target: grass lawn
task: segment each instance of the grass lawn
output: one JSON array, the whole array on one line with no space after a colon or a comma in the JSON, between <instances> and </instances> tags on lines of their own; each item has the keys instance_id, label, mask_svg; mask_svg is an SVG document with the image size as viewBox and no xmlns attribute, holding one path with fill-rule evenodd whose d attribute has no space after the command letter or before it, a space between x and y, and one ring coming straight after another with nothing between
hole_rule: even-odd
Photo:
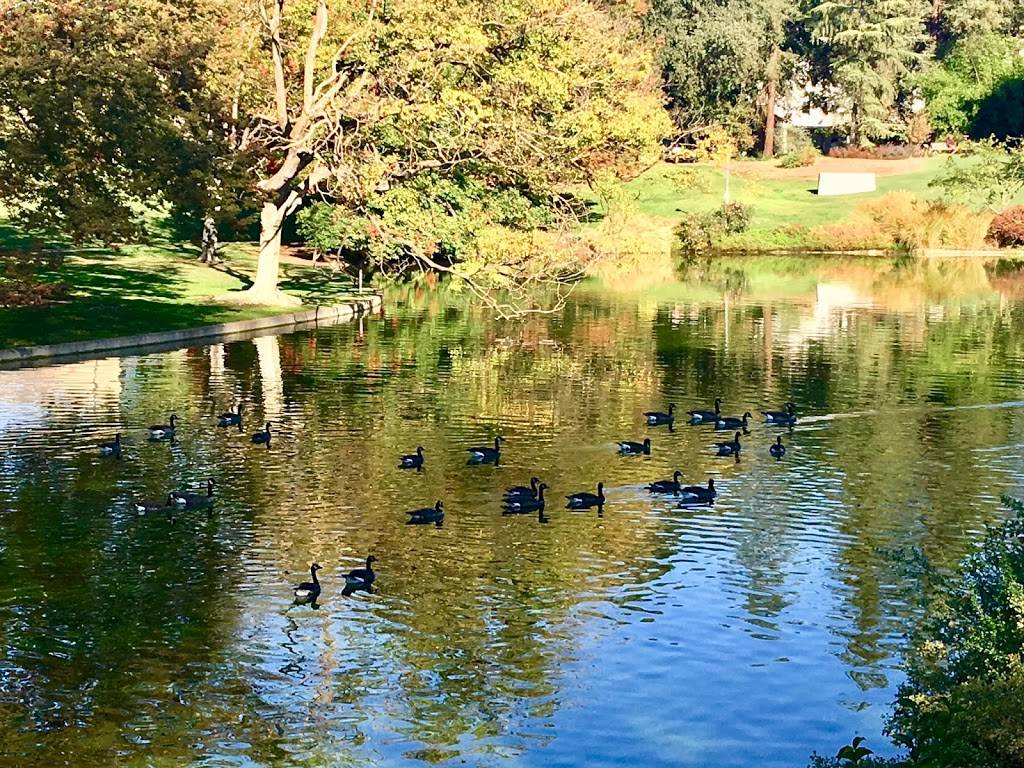
<instances>
[{"instance_id":1,"label":"grass lawn","mask_svg":"<svg viewBox=\"0 0 1024 768\"><path fill-rule=\"evenodd\" d=\"M296 308L231 306L230 295L245 288L255 271L255 247L248 244L228 244L221 250L226 261L215 269L198 263L194 245L164 241L151 244L126 246L118 249L88 248L70 250L61 267L38 274L41 280L67 283L71 289L70 300L39 307L0 308L0 348L83 340L194 327L282 313ZM305 305L328 304L352 295L352 282L346 275L297 263L284 262L281 269L281 289L300 297ZM0 251L26 247L32 240L0 218Z\"/></svg>"},{"instance_id":2,"label":"grass lawn","mask_svg":"<svg viewBox=\"0 0 1024 768\"><path fill-rule=\"evenodd\" d=\"M938 199L941 193L928 185L941 174L947 158L916 159L909 161L865 161L822 158L817 167L791 170L780 169L775 163L760 161L735 162L731 180L732 199L751 207L752 219L748 230L738 235L727 235L718 245L723 248L750 251L821 249L821 241L809 230L848 219L860 203L894 192L908 192L921 199ZM646 243L642 250L650 253L666 253L674 240L673 227L688 213L713 211L722 205L725 178L722 169L712 166L659 163L621 187L622 195L611 215L596 222L592 229L595 238L611 251L636 252L638 242ZM877 191L858 195L818 197L816 175L820 171L877 171ZM595 209L598 215L605 213L598 202Z\"/></svg>"},{"instance_id":3,"label":"grass lawn","mask_svg":"<svg viewBox=\"0 0 1024 768\"><path fill-rule=\"evenodd\" d=\"M763 163L744 163L731 175L732 200L751 206L753 210L752 229L772 228L787 224L800 224L811 227L836 221L849 215L859 202L895 191L907 191L923 198L939 196L928 184L937 176L945 161L941 158L928 159L921 170L901 175L879 176L877 192L849 196L819 197L816 193L816 178L780 178L758 177L755 167ZM724 172L716 167L660 163L625 186L633 196L639 213L676 222L684 212L710 211L721 206L725 184Z\"/></svg>"},{"instance_id":4,"label":"grass lawn","mask_svg":"<svg viewBox=\"0 0 1024 768\"><path fill-rule=\"evenodd\" d=\"M946 160L942 158L932 158L921 162L911 172L894 175L878 175L876 192L849 196L819 197L816 193L817 182L812 169L803 173L806 178L773 178L775 166L762 162L741 162L731 176L732 200L751 206L752 218L749 230L742 235L743 245L769 249L804 246L798 237L781 230L794 224L808 229L846 219L861 202L897 191L911 192L921 198L935 198L939 194L928 185L939 174ZM722 169L705 166L660 163L624 186L636 212L647 219L650 225L673 226L686 213L711 211L721 206L725 184L725 175Z\"/></svg>"}]
</instances>

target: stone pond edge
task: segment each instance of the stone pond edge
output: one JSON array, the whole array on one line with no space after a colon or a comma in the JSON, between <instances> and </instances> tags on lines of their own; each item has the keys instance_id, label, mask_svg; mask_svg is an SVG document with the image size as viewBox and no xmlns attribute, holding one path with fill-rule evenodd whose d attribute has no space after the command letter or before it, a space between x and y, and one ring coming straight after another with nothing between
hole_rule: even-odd
<instances>
[{"instance_id":1,"label":"stone pond edge","mask_svg":"<svg viewBox=\"0 0 1024 768\"><path fill-rule=\"evenodd\" d=\"M135 348L164 345L250 332L321 322L334 322L352 318L378 311L382 304L382 298L378 293L327 306L320 306L284 314L176 330L55 344L15 347L8 349L0 349L0 364L6 364L104 352L127 348Z\"/></svg>"}]
</instances>

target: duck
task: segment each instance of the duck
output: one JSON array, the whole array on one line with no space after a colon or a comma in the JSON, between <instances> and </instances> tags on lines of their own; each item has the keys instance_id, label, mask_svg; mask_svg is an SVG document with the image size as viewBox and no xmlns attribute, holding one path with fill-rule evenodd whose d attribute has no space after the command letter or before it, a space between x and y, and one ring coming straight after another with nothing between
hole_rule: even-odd
<instances>
[{"instance_id":1,"label":"duck","mask_svg":"<svg viewBox=\"0 0 1024 768\"><path fill-rule=\"evenodd\" d=\"M642 454L647 455L651 455L651 439L645 438L643 442L625 441L619 441L617 444L619 448L619 452L624 455L638 455Z\"/></svg>"},{"instance_id":2,"label":"duck","mask_svg":"<svg viewBox=\"0 0 1024 768\"><path fill-rule=\"evenodd\" d=\"M679 490L682 497L681 504L704 504L712 502L717 496L713 478L710 478L706 487L702 486L687 486Z\"/></svg>"},{"instance_id":3,"label":"duck","mask_svg":"<svg viewBox=\"0 0 1024 768\"><path fill-rule=\"evenodd\" d=\"M536 498L538 491L539 478L535 477L531 477L529 486L513 486L506 489L504 495L506 501L513 500L517 500L521 498Z\"/></svg>"},{"instance_id":4,"label":"duck","mask_svg":"<svg viewBox=\"0 0 1024 768\"><path fill-rule=\"evenodd\" d=\"M785 457L786 449L782 442L782 437L778 436L776 442L776 443L770 446L769 451L771 456L777 459Z\"/></svg>"},{"instance_id":5,"label":"duck","mask_svg":"<svg viewBox=\"0 0 1024 768\"><path fill-rule=\"evenodd\" d=\"M765 418L765 423L788 425L792 425L797 422L796 409L794 402L788 402L784 410L774 411L763 411L762 413Z\"/></svg>"},{"instance_id":6,"label":"duck","mask_svg":"<svg viewBox=\"0 0 1024 768\"><path fill-rule=\"evenodd\" d=\"M146 500L134 503L135 508L138 514L143 515L149 513L154 513L173 509L174 505L174 498L173 494L169 493L165 500Z\"/></svg>"},{"instance_id":7,"label":"duck","mask_svg":"<svg viewBox=\"0 0 1024 768\"><path fill-rule=\"evenodd\" d=\"M421 469L424 463L424 448L420 446L416 448L416 453L401 456L400 461L399 468L410 468Z\"/></svg>"},{"instance_id":8,"label":"duck","mask_svg":"<svg viewBox=\"0 0 1024 768\"><path fill-rule=\"evenodd\" d=\"M180 508L189 509L196 509L212 506L214 497L214 479L208 478L206 485L206 494L175 491L171 495L175 504Z\"/></svg>"},{"instance_id":9,"label":"duck","mask_svg":"<svg viewBox=\"0 0 1024 768\"><path fill-rule=\"evenodd\" d=\"M445 514L443 501L438 500L433 507L428 507L410 511L407 513L410 517L407 524L411 525L435 523L439 525L443 521Z\"/></svg>"},{"instance_id":10,"label":"duck","mask_svg":"<svg viewBox=\"0 0 1024 768\"><path fill-rule=\"evenodd\" d=\"M498 436L494 440L494 447L476 447L468 448L467 451L471 454L470 463L496 463L500 460L501 444L505 438Z\"/></svg>"},{"instance_id":11,"label":"duck","mask_svg":"<svg viewBox=\"0 0 1024 768\"><path fill-rule=\"evenodd\" d=\"M242 424L242 404L238 402L235 412L227 412L218 416L218 427L241 426Z\"/></svg>"},{"instance_id":12,"label":"duck","mask_svg":"<svg viewBox=\"0 0 1024 768\"><path fill-rule=\"evenodd\" d=\"M738 459L741 449L740 440L741 432L736 432L733 440L728 442L721 442L716 444L717 456L736 456Z\"/></svg>"},{"instance_id":13,"label":"duck","mask_svg":"<svg viewBox=\"0 0 1024 768\"><path fill-rule=\"evenodd\" d=\"M714 402L714 411L700 410L689 411L690 421L691 424L699 424L717 421L720 415L721 399L717 398Z\"/></svg>"},{"instance_id":14,"label":"duck","mask_svg":"<svg viewBox=\"0 0 1024 768\"><path fill-rule=\"evenodd\" d=\"M178 417L174 414L171 414L168 419L168 423L163 425L153 425L148 428L151 439L157 440L170 439L174 437L176 429L176 422Z\"/></svg>"},{"instance_id":15,"label":"duck","mask_svg":"<svg viewBox=\"0 0 1024 768\"><path fill-rule=\"evenodd\" d=\"M346 585L346 589L368 589L375 581L376 575L372 568L372 563L376 562L377 558L370 554L366 559L365 568L354 569L345 575Z\"/></svg>"},{"instance_id":16,"label":"duck","mask_svg":"<svg viewBox=\"0 0 1024 768\"><path fill-rule=\"evenodd\" d=\"M667 412L653 411L643 413L646 418L648 425L652 426L659 425L670 425L674 423L674 414L675 404L670 402Z\"/></svg>"},{"instance_id":17,"label":"duck","mask_svg":"<svg viewBox=\"0 0 1024 768\"><path fill-rule=\"evenodd\" d=\"M116 433L113 441L101 443L99 446L99 452L101 456L120 458L121 454L121 437L120 433Z\"/></svg>"},{"instance_id":18,"label":"duck","mask_svg":"<svg viewBox=\"0 0 1024 768\"><path fill-rule=\"evenodd\" d=\"M536 498L525 497L521 497L514 499L506 499L505 504L507 511L513 513L539 511L543 511L545 506L544 492L548 487L545 483L541 483L538 487L538 493Z\"/></svg>"},{"instance_id":19,"label":"duck","mask_svg":"<svg viewBox=\"0 0 1024 768\"><path fill-rule=\"evenodd\" d=\"M746 429L748 425L748 421L752 416L751 412L747 411L741 418L733 417L719 417L715 424L715 428L720 430L729 429Z\"/></svg>"},{"instance_id":20,"label":"duck","mask_svg":"<svg viewBox=\"0 0 1024 768\"><path fill-rule=\"evenodd\" d=\"M255 444L265 444L269 446L272 438L271 429L272 423L267 421L264 431L253 433L251 437L251 442Z\"/></svg>"},{"instance_id":21,"label":"duck","mask_svg":"<svg viewBox=\"0 0 1024 768\"><path fill-rule=\"evenodd\" d=\"M315 562L310 566L311 581L298 584L294 589L295 601L300 603L309 602L314 602L321 593L321 586L318 580L317 571L321 570L322 566Z\"/></svg>"},{"instance_id":22,"label":"duck","mask_svg":"<svg viewBox=\"0 0 1024 768\"><path fill-rule=\"evenodd\" d=\"M604 486L603 482L599 482L597 486L597 493L583 492L574 493L566 497L568 501L567 508L574 509L584 509L596 506L601 507L605 503Z\"/></svg>"},{"instance_id":23,"label":"duck","mask_svg":"<svg viewBox=\"0 0 1024 768\"><path fill-rule=\"evenodd\" d=\"M674 472L672 480L661 480L655 481L647 486L647 490L652 493L678 493L680 489L680 478L683 473L678 470Z\"/></svg>"}]
</instances>

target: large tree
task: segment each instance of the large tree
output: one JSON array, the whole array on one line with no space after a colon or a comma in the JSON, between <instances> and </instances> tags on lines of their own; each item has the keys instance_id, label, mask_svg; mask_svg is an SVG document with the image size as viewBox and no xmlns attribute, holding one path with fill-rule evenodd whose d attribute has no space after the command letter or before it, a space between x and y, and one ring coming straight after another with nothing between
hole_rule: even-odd
<instances>
[{"instance_id":1,"label":"large tree","mask_svg":"<svg viewBox=\"0 0 1024 768\"><path fill-rule=\"evenodd\" d=\"M739 135L764 129L765 154L773 153L774 107L783 72L783 58L786 45L786 24L796 6L777 0L653 0L648 24L661 41L660 56L666 89L677 124L683 131L713 125L725 125Z\"/></svg>"},{"instance_id":2,"label":"large tree","mask_svg":"<svg viewBox=\"0 0 1024 768\"><path fill-rule=\"evenodd\" d=\"M634 160L661 137L662 117L649 70L649 54L634 35L633 20L620 8L578 0L456 0L441 6L416 0L353 3L324 0L262 0L259 4L258 35L241 100L248 120L241 131L269 158L257 187L264 193L259 266L252 296L262 302L275 290L281 227L285 218L313 195L324 195L354 211L364 212L383 192L416 184L424 195L423 180L470 182L484 195L516 191L553 208L567 185L583 181L601 167ZM431 259L432 243L406 238L405 251L435 268L448 266Z\"/></svg>"}]
</instances>

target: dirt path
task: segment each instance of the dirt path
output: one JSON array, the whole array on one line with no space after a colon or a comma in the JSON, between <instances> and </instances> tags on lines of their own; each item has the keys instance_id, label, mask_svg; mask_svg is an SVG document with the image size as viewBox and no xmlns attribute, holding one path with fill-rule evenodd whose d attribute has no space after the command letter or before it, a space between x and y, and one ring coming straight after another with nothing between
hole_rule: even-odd
<instances>
[{"instance_id":1,"label":"dirt path","mask_svg":"<svg viewBox=\"0 0 1024 768\"><path fill-rule=\"evenodd\" d=\"M736 161L733 166L738 175L761 179L796 180L805 180L816 179L820 172L868 172L883 176L903 175L923 170L930 158L920 157L896 160L852 159L825 157L819 157L814 165L800 168L779 168L775 162L748 160Z\"/></svg>"}]
</instances>

